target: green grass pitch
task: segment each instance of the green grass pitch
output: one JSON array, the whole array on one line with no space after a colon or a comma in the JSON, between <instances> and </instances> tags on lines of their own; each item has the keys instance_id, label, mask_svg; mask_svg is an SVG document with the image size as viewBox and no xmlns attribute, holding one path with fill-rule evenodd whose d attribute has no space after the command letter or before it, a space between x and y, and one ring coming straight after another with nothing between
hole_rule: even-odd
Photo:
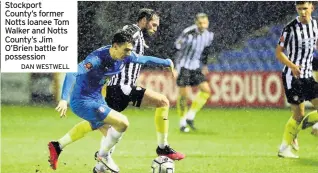
<instances>
[{"instance_id":1,"label":"green grass pitch","mask_svg":"<svg viewBox=\"0 0 318 173\"><path fill-rule=\"evenodd\" d=\"M302 131L299 138L300 148L299 154L301 158L294 160L277 158L277 150L280 143L284 126L290 115L290 110L272 109L204 109L197 114L196 123L199 130L188 134L180 134L178 127L178 116L173 108L170 112L170 120L169 141L172 147L185 153L186 157L183 161L175 161L176 173L301 173L318 173L318 157L317 139L310 134L310 130ZM66 119L59 118L59 114L51 107L27 107L2 105L1 113L2 117L1 124L2 137L1 154L1 165L2 173L90 173L95 163L93 156L100 144L101 133L97 131L89 134L84 138L66 147L60 157L57 171L51 170L47 161L48 157L47 142L53 139L57 139L66 133L74 125L81 120L69 111ZM156 140L153 116L154 109L129 109L124 112L130 120L130 127L118 145L113 157L121 169L121 173L149 173L151 163L155 156Z\"/></svg>"}]
</instances>

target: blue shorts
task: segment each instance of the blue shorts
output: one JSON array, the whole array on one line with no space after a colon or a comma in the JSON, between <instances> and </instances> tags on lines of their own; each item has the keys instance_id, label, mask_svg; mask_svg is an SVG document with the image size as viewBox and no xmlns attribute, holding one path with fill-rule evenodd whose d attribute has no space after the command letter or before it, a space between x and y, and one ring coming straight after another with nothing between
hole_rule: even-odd
<instances>
[{"instance_id":1,"label":"blue shorts","mask_svg":"<svg viewBox=\"0 0 318 173\"><path fill-rule=\"evenodd\" d=\"M94 130L104 125L103 121L107 116L111 110L107 105L104 99L72 99L70 102L70 106L73 112L78 116L90 122L92 129Z\"/></svg>"}]
</instances>

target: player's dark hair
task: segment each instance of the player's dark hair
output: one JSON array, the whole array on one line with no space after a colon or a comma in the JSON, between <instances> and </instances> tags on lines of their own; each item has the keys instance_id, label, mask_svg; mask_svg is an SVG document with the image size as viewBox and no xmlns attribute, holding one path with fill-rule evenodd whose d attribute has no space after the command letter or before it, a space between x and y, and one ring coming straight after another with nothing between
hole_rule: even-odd
<instances>
[{"instance_id":1,"label":"player's dark hair","mask_svg":"<svg viewBox=\"0 0 318 173\"><path fill-rule=\"evenodd\" d=\"M137 36L138 37L140 33L140 29L137 25L133 24L131 25L127 25L123 27L123 30L125 30L130 33L133 37L134 41L135 41L136 38L137 40Z\"/></svg>"},{"instance_id":2,"label":"player's dark hair","mask_svg":"<svg viewBox=\"0 0 318 173\"><path fill-rule=\"evenodd\" d=\"M129 31L123 30L122 29L118 31L114 34L112 41L112 44L116 43L120 45L121 44L123 44L127 42L128 43L133 43L133 38L132 34Z\"/></svg>"},{"instance_id":3,"label":"player's dark hair","mask_svg":"<svg viewBox=\"0 0 318 173\"><path fill-rule=\"evenodd\" d=\"M151 9L145 8L143 8L139 10L138 15L137 22L141 20L142 20L145 16L147 21L148 21L152 20L154 16L155 16L159 17L158 13L155 11Z\"/></svg>"},{"instance_id":4,"label":"player's dark hair","mask_svg":"<svg viewBox=\"0 0 318 173\"><path fill-rule=\"evenodd\" d=\"M208 18L208 15L205 13L198 13L197 15L196 13L195 20L196 21L201 18Z\"/></svg>"},{"instance_id":5,"label":"player's dark hair","mask_svg":"<svg viewBox=\"0 0 318 173\"><path fill-rule=\"evenodd\" d=\"M314 4L313 3L312 1L295 1L295 5L302 5L306 3Z\"/></svg>"}]
</instances>

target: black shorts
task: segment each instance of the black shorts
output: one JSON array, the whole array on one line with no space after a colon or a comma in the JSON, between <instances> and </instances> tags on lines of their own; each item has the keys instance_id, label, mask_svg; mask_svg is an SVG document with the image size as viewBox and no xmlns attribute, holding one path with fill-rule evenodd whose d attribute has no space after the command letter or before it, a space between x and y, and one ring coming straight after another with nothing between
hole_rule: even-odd
<instances>
[{"instance_id":1,"label":"black shorts","mask_svg":"<svg viewBox=\"0 0 318 173\"><path fill-rule=\"evenodd\" d=\"M313 69L314 71L318 71L318 57L314 57L312 64Z\"/></svg>"},{"instance_id":2,"label":"black shorts","mask_svg":"<svg viewBox=\"0 0 318 173\"><path fill-rule=\"evenodd\" d=\"M202 74L201 69L193 70L189 70L185 68L181 68L181 69L178 76L177 81L177 86L181 87L190 86L196 86L205 81L207 81L205 76Z\"/></svg>"},{"instance_id":3,"label":"black shorts","mask_svg":"<svg viewBox=\"0 0 318 173\"><path fill-rule=\"evenodd\" d=\"M318 98L318 83L312 78L314 77L297 79L293 77L291 81L291 88L288 89L286 78L286 77L283 73L283 78L282 76L284 88L288 103L297 105L305 101L309 101L313 99Z\"/></svg>"},{"instance_id":4,"label":"black shorts","mask_svg":"<svg viewBox=\"0 0 318 173\"><path fill-rule=\"evenodd\" d=\"M121 86L117 85L119 86L107 86L106 95L105 100L108 106L113 109L119 112L120 112L126 109L130 102L132 102L132 105L136 107L140 107L144 94L146 89L141 87L135 86L131 86L132 89L129 95L125 95L121 88Z\"/></svg>"}]
</instances>

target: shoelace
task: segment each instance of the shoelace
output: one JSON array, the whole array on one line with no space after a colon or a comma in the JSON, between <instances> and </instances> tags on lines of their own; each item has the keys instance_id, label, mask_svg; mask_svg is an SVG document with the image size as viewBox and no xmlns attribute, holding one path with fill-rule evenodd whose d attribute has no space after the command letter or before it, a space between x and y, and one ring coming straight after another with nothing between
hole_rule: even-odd
<instances>
[{"instance_id":1,"label":"shoelace","mask_svg":"<svg viewBox=\"0 0 318 173\"><path fill-rule=\"evenodd\" d=\"M169 146L168 145L166 149L170 152L169 153L173 152L171 153L176 153L176 151Z\"/></svg>"}]
</instances>

